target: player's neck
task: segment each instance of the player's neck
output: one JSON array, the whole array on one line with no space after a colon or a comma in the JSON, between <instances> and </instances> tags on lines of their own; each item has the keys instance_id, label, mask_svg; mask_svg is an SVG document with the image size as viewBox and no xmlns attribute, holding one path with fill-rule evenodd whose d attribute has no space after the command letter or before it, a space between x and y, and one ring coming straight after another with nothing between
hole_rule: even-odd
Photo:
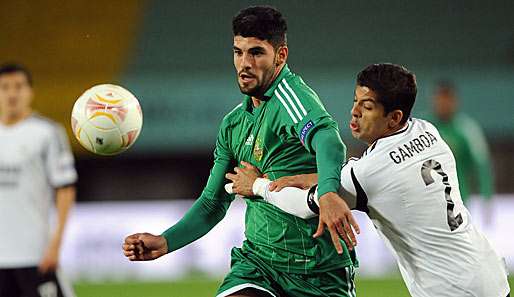
<instances>
[{"instance_id":1,"label":"player's neck","mask_svg":"<svg viewBox=\"0 0 514 297\"><path fill-rule=\"evenodd\" d=\"M31 115L32 111L30 108L26 110L16 114L12 114L4 113L0 114L0 121L3 125L7 126L11 126L16 124L22 121Z\"/></svg>"},{"instance_id":2,"label":"player's neck","mask_svg":"<svg viewBox=\"0 0 514 297\"><path fill-rule=\"evenodd\" d=\"M251 97L251 98L253 105L254 108L258 107L261 103L262 101L259 99L255 97Z\"/></svg>"},{"instance_id":3,"label":"player's neck","mask_svg":"<svg viewBox=\"0 0 514 297\"><path fill-rule=\"evenodd\" d=\"M283 64L277 67L276 68L272 78L266 88L266 90L272 85L279 75L286 64L284 62ZM256 97L251 97L254 108L258 107L262 102L263 100Z\"/></svg>"},{"instance_id":4,"label":"player's neck","mask_svg":"<svg viewBox=\"0 0 514 297\"><path fill-rule=\"evenodd\" d=\"M368 143L368 147L372 145L378 140L380 139L391 135L394 134L405 127L407 125L407 121L406 123L401 124L389 129L385 131L385 133L381 136Z\"/></svg>"}]
</instances>

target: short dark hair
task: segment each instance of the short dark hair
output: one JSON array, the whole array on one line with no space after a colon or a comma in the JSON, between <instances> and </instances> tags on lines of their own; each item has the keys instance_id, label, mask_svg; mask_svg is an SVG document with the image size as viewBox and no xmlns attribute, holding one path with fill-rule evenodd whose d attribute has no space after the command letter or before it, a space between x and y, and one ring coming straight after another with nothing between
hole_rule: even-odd
<instances>
[{"instance_id":1,"label":"short dark hair","mask_svg":"<svg viewBox=\"0 0 514 297\"><path fill-rule=\"evenodd\" d=\"M414 104L417 92L417 87L415 75L402 66L388 63L381 64L373 64L368 66L359 73L357 77L357 84L361 86L366 86L375 92L378 96L377 101L384 106L385 114L395 110L402 110L403 116L401 123L405 123L410 116L412 108Z\"/></svg>"},{"instance_id":2,"label":"short dark hair","mask_svg":"<svg viewBox=\"0 0 514 297\"><path fill-rule=\"evenodd\" d=\"M32 75L28 69L22 65L14 63L8 63L0 65L0 76L8 74L19 73L21 73L25 75L28 83L31 87L33 84Z\"/></svg>"},{"instance_id":3,"label":"short dark hair","mask_svg":"<svg viewBox=\"0 0 514 297\"><path fill-rule=\"evenodd\" d=\"M287 43L286 36L287 28L287 24L285 19L279 11L273 7L269 6L251 6L240 11L233 17L232 24L233 34L234 36L253 37L270 42L275 49Z\"/></svg>"},{"instance_id":4,"label":"short dark hair","mask_svg":"<svg viewBox=\"0 0 514 297\"><path fill-rule=\"evenodd\" d=\"M454 84L451 80L445 79L441 79L436 83L436 87L438 91L448 95L455 95L456 91L456 88Z\"/></svg>"}]
</instances>

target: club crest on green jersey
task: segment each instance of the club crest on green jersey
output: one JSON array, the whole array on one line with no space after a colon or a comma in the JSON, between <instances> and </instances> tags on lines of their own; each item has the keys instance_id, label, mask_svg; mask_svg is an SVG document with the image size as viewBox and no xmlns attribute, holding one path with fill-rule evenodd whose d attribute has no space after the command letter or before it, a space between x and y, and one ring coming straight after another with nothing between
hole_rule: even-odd
<instances>
[{"instance_id":1,"label":"club crest on green jersey","mask_svg":"<svg viewBox=\"0 0 514 297\"><path fill-rule=\"evenodd\" d=\"M260 136L257 136L256 140L255 141L253 152L253 156L256 161L259 162L262 160L263 154L263 149L262 144L263 144L262 140Z\"/></svg>"}]
</instances>

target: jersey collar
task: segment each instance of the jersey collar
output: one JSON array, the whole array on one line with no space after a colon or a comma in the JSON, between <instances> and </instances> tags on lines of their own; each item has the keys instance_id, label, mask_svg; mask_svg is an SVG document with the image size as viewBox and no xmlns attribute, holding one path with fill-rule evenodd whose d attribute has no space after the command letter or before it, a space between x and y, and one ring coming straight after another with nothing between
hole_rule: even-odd
<instances>
[{"instance_id":1,"label":"jersey collar","mask_svg":"<svg viewBox=\"0 0 514 297\"><path fill-rule=\"evenodd\" d=\"M379 140L380 140L394 136L401 134L402 134L408 130L409 130L410 127L412 127L412 118L409 118L404 127L392 134L379 138L373 142L373 144L367 148L364 152L362 156L364 156L374 150Z\"/></svg>"},{"instance_id":2,"label":"jersey collar","mask_svg":"<svg viewBox=\"0 0 514 297\"><path fill-rule=\"evenodd\" d=\"M282 80L284 78L292 73L289 68L287 64L285 64L283 68L277 77L273 82L265 93L264 96L268 98L268 99L272 97L273 97L275 89L276 89L278 85Z\"/></svg>"},{"instance_id":3,"label":"jersey collar","mask_svg":"<svg viewBox=\"0 0 514 297\"><path fill-rule=\"evenodd\" d=\"M273 97L275 89L277 88L279 83L286 77L292 74L287 64L285 64L278 76L276 78L264 94L264 101L266 101ZM248 111L252 109L252 105L251 96L245 95L245 97L243 101L242 109Z\"/></svg>"}]
</instances>

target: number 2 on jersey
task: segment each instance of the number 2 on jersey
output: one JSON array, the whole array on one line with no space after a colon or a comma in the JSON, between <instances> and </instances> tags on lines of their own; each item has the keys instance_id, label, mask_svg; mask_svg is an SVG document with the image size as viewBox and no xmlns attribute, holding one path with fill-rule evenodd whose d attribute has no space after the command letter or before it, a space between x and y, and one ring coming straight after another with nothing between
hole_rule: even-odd
<instances>
[{"instance_id":1,"label":"number 2 on jersey","mask_svg":"<svg viewBox=\"0 0 514 297\"><path fill-rule=\"evenodd\" d=\"M448 175L444 172L440 163L434 160L429 160L424 162L421 168L421 175L426 186L428 186L435 182L431 174L432 169L442 177L442 182L445 186L445 196L447 204L447 220L451 231L453 231L459 227L463 222L461 214L455 216L453 211L454 207L454 203L451 198L451 187L448 181Z\"/></svg>"}]
</instances>

